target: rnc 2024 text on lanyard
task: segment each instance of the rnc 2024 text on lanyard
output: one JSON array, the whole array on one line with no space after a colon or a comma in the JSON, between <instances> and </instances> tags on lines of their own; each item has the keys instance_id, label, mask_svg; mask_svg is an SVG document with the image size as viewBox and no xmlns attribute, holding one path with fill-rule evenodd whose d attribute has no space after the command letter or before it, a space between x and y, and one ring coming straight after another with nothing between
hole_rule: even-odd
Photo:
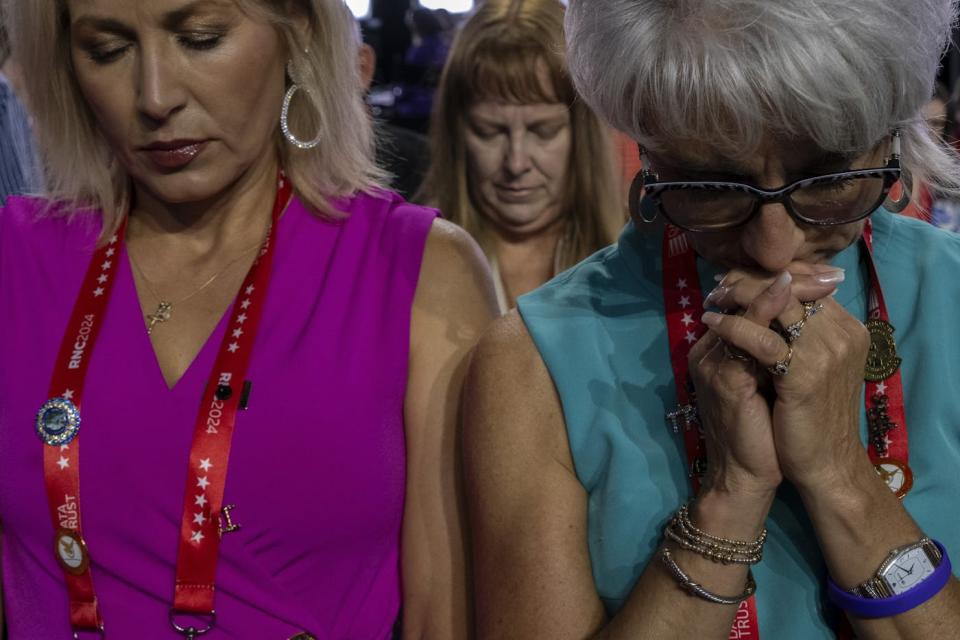
<instances>
[{"instance_id":1,"label":"rnc 2024 text on lanyard","mask_svg":"<svg viewBox=\"0 0 960 640\"><path fill-rule=\"evenodd\" d=\"M280 173L270 230L258 255L245 278L233 307L229 324L201 400L189 454L170 623L186 637L199 636L215 624L214 587L221 532L231 525L222 505L235 420L242 397L237 385L242 385L249 364L269 282L274 250L273 237L281 214L293 193L289 181ZM107 308L125 231L124 224L107 244L94 253L71 317L53 371L48 400L37 413L35 428L43 443L43 469L49 509L55 532L54 553L64 573L69 600L70 622L74 632L103 632L104 624L94 588L89 550L83 533L80 504L80 429L85 376ZM206 628L183 627L176 621L179 614L204 617L209 621ZM226 514L228 527L221 529L221 518Z\"/></svg>"}]
</instances>

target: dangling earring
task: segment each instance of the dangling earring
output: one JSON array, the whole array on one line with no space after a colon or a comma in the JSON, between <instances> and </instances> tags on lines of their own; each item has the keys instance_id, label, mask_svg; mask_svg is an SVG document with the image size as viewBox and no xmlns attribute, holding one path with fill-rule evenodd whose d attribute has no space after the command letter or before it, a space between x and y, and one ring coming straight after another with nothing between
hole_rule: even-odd
<instances>
[{"instance_id":1,"label":"dangling earring","mask_svg":"<svg viewBox=\"0 0 960 640\"><path fill-rule=\"evenodd\" d=\"M910 202L913 188L912 177L908 171L900 165L901 149L901 138L899 129L894 129L892 132L891 153L888 165L895 162L900 169L900 178L899 182L901 193L897 199L893 199L888 195L883 204L883 208L892 213L900 213L906 209Z\"/></svg>"},{"instance_id":2,"label":"dangling earring","mask_svg":"<svg viewBox=\"0 0 960 640\"><path fill-rule=\"evenodd\" d=\"M305 142L297 138L290 129L289 122L289 111L292 100L297 91L301 88L297 81L292 60L287 63L287 73L291 80L291 85L288 89L284 97L280 120L282 132L289 143L300 149L307 150L311 149L317 146L321 140L321 136L319 132L315 138L309 142Z\"/></svg>"},{"instance_id":3,"label":"dangling earring","mask_svg":"<svg viewBox=\"0 0 960 640\"><path fill-rule=\"evenodd\" d=\"M649 161L645 151L641 145L639 151L642 168L635 176L630 186L628 204L631 218L638 219L647 224L654 222L659 215L655 203L649 198L643 198L644 186L655 183L658 179L656 174L649 169Z\"/></svg>"}]
</instances>

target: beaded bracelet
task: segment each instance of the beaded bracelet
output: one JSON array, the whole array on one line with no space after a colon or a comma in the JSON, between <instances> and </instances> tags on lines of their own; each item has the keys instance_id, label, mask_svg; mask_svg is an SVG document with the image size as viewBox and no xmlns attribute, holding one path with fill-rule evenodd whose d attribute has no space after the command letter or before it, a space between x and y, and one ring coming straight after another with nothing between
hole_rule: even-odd
<instances>
[{"instance_id":1,"label":"beaded bracelet","mask_svg":"<svg viewBox=\"0 0 960 640\"><path fill-rule=\"evenodd\" d=\"M720 562L726 564L757 564L762 558L762 551L767 535L767 530L763 529L757 539L752 541L734 540L711 535L697 528L690 520L688 506L684 505L678 510L665 531L665 535L686 550L692 551L715 562Z\"/></svg>"},{"instance_id":2,"label":"beaded bracelet","mask_svg":"<svg viewBox=\"0 0 960 640\"><path fill-rule=\"evenodd\" d=\"M721 596L710 592L694 581L678 566L668 549L664 548L661 553L661 559L673 576L688 593L710 602L722 605L735 605L748 598L756 591L756 585L752 573L748 570L747 582L744 592L738 596L731 597Z\"/></svg>"}]
</instances>

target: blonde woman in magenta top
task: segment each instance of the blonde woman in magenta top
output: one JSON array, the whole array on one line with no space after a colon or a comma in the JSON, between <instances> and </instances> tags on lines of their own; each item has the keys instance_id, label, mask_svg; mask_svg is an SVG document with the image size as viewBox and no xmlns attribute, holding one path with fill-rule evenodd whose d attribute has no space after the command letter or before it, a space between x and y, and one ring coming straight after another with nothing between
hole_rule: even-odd
<instances>
[{"instance_id":1,"label":"blonde woman in magenta top","mask_svg":"<svg viewBox=\"0 0 960 640\"><path fill-rule=\"evenodd\" d=\"M441 209L451 220L465 228L480 242L491 264L501 313L515 306L516 299L612 241L626 219L615 159L606 128L578 97L569 79L563 54L563 6L556 0L491 0L483 3L458 32L441 81L431 125L431 165L417 198Z\"/></svg>"},{"instance_id":2,"label":"blonde woman in magenta top","mask_svg":"<svg viewBox=\"0 0 960 640\"><path fill-rule=\"evenodd\" d=\"M362 103L353 18L340 0L201 0L21 2L2 1L38 125L50 187L47 198L11 198L0 214L0 518L2 525L3 620L10 640L80 637L155 638L185 637L283 639L455 638L468 635L468 613L455 429L464 357L496 309L483 255L466 233L378 187L369 119Z\"/></svg>"}]
</instances>

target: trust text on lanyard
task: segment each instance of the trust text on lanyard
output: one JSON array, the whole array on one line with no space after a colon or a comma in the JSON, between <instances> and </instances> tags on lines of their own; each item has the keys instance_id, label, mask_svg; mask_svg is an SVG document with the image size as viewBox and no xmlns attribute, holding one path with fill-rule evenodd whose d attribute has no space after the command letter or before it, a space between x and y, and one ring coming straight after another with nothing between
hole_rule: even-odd
<instances>
[{"instance_id":1,"label":"trust text on lanyard","mask_svg":"<svg viewBox=\"0 0 960 640\"><path fill-rule=\"evenodd\" d=\"M169 623L187 638L203 634L215 625L214 587L221 530L222 504L234 425L241 397L238 387L244 382L265 300L274 251L274 234L281 214L293 193L287 179L280 173L270 230L240 289L215 364L203 394L191 445L179 540L173 601ZM84 279L55 364L47 402L39 409L34 426L43 443L45 485L55 536L55 555L63 570L69 599L69 616L75 638L81 632L103 632L103 621L93 585L90 555L81 526L79 462L81 413L86 371L106 312L125 230L125 223L105 246L95 252ZM177 615L199 616L207 620L207 627L180 626Z\"/></svg>"},{"instance_id":2,"label":"trust text on lanyard","mask_svg":"<svg viewBox=\"0 0 960 640\"><path fill-rule=\"evenodd\" d=\"M872 337L865 373L865 400L870 434L868 452L877 472L901 499L911 487L912 476L908 463L908 444L902 385L892 328L873 259L872 226L868 219L863 234L870 279L867 327ZM671 359L679 408L666 416L676 433L682 433L693 492L698 494L707 463L705 443L694 401L694 390L689 376L688 356L693 346L708 330L700 320L703 306L695 253L683 231L671 225L665 229L663 244L663 292ZM755 598L751 597L740 603L729 638L759 639L759 626Z\"/></svg>"}]
</instances>

